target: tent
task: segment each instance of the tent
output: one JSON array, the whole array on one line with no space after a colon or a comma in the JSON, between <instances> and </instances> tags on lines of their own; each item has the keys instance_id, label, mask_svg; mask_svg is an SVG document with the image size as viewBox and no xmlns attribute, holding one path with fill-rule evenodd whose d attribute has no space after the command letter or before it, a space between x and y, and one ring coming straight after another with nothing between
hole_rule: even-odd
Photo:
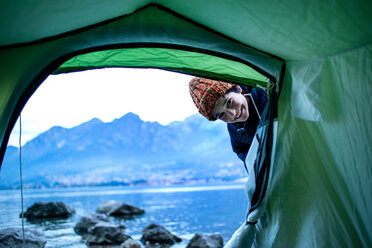
<instances>
[{"instance_id":1,"label":"tent","mask_svg":"<svg viewBox=\"0 0 372 248\"><path fill-rule=\"evenodd\" d=\"M275 148L270 156L263 204L256 223L244 223L226 246L233 247L372 247L372 148L372 105L372 1L327 0L301 1L255 1L190 0L186 1L156 0L99 1L95 0L47 1L3 0L0 4L2 11L0 18L0 162L4 155L10 133L22 109L29 98L48 75L99 68L116 67L157 68L269 89L273 100L273 111L277 113L277 129L272 144Z\"/></svg>"}]
</instances>

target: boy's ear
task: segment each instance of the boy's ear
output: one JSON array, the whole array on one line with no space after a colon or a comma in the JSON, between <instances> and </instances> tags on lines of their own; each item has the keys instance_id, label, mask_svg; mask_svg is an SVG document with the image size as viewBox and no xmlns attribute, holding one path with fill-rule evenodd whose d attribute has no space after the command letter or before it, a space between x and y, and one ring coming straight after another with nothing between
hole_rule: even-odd
<instances>
[{"instance_id":1,"label":"boy's ear","mask_svg":"<svg viewBox=\"0 0 372 248\"><path fill-rule=\"evenodd\" d=\"M242 93L243 90L242 89L239 85L236 85L236 87L239 93Z\"/></svg>"}]
</instances>

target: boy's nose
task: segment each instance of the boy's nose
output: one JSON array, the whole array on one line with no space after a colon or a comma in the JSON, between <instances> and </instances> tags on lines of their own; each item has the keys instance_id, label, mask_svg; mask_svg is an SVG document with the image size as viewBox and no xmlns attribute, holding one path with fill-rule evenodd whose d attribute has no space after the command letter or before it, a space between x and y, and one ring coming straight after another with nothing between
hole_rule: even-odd
<instances>
[{"instance_id":1,"label":"boy's nose","mask_svg":"<svg viewBox=\"0 0 372 248\"><path fill-rule=\"evenodd\" d=\"M234 118L235 116L235 109L226 109L226 113L228 114L230 118Z\"/></svg>"}]
</instances>

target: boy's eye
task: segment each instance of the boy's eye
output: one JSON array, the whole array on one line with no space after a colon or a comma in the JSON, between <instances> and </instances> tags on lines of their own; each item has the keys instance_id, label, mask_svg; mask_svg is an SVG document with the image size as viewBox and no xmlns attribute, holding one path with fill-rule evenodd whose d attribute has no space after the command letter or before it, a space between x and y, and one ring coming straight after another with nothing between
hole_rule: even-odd
<instances>
[{"instance_id":1,"label":"boy's eye","mask_svg":"<svg viewBox=\"0 0 372 248\"><path fill-rule=\"evenodd\" d=\"M218 119L222 119L224 115L224 113L220 113L217 117Z\"/></svg>"},{"instance_id":2,"label":"boy's eye","mask_svg":"<svg viewBox=\"0 0 372 248\"><path fill-rule=\"evenodd\" d=\"M232 101L232 99L229 99L226 104L227 108L228 107L231 105Z\"/></svg>"}]
</instances>

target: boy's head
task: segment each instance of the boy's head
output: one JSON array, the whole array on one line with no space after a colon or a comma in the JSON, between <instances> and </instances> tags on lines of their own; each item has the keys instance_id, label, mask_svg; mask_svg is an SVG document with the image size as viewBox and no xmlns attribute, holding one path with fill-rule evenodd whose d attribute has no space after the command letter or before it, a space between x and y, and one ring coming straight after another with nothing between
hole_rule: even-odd
<instances>
[{"instance_id":1,"label":"boy's head","mask_svg":"<svg viewBox=\"0 0 372 248\"><path fill-rule=\"evenodd\" d=\"M213 121L217 119L213 114L213 109L215 105L221 96L225 95L228 91L234 87L234 85L229 83L213 80L202 78L193 78L189 84L189 88L190 94L194 103L198 109L200 113L204 116L209 120Z\"/></svg>"},{"instance_id":2,"label":"boy's head","mask_svg":"<svg viewBox=\"0 0 372 248\"><path fill-rule=\"evenodd\" d=\"M242 89L240 86L224 82L201 78L193 78L189 84L189 88L193 101L201 114L209 120L213 121L219 119L227 123L245 122L249 117L249 112L248 101L244 94Z\"/></svg>"}]
</instances>

